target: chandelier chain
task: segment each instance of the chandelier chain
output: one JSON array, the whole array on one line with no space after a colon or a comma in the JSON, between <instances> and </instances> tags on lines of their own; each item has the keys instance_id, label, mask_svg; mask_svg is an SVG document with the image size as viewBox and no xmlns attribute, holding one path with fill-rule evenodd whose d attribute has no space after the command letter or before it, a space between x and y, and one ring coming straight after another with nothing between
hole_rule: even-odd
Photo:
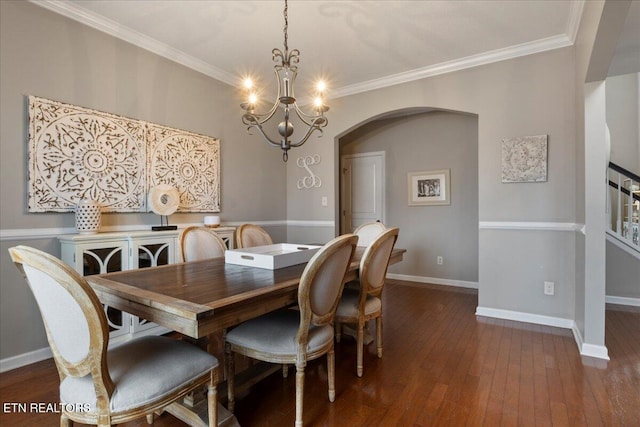
<instances>
[{"instance_id":1,"label":"chandelier chain","mask_svg":"<svg viewBox=\"0 0 640 427\"><path fill-rule=\"evenodd\" d=\"M287 0L285 0L284 15L285 26L284 27L284 43L285 55L288 51L288 7Z\"/></svg>"}]
</instances>

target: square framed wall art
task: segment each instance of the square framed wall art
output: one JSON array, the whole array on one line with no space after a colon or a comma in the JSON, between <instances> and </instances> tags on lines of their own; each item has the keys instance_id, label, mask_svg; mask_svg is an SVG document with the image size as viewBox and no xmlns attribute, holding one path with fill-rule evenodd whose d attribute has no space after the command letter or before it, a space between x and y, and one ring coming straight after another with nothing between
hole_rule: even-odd
<instances>
[{"instance_id":1,"label":"square framed wall art","mask_svg":"<svg viewBox=\"0 0 640 427\"><path fill-rule=\"evenodd\" d=\"M408 173L408 206L414 206L441 205L450 205L450 169L444 169L438 170L418 172L412 172Z\"/></svg>"},{"instance_id":2,"label":"square framed wall art","mask_svg":"<svg viewBox=\"0 0 640 427\"><path fill-rule=\"evenodd\" d=\"M502 140L502 183L547 182L547 135L538 135L536 136L531 136L508 138Z\"/></svg>"}]
</instances>

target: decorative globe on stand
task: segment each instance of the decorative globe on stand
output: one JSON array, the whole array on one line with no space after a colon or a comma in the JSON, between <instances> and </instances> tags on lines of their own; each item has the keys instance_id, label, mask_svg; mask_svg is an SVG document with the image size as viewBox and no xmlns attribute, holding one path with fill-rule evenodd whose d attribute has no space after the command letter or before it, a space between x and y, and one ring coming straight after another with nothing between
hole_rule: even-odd
<instances>
[{"instance_id":1,"label":"decorative globe on stand","mask_svg":"<svg viewBox=\"0 0 640 427\"><path fill-rule=\"evenodd\" d=\"M93 234L98 233L101 227L101 208L100 204L93 200L82 199L77 203L75 210L75 220L76 230L81 234Z\"/></svg>"},{"instance_id":2,"label":"decorative globe on stand","mask_svg":"<svg viewBox=\"0 0 640 427\"><path fill-rule=\"evenodd\" d=\"M170 185L166 184L159 184L149 190L148 197L148 201L149 209L156 214L161 216L161 226L152 226L153 231L177 230L177 226L168 224L168 216L174 213L178 208L180 201L180 196L177 189ZM166 225L164 224L164 220L166 220Z\"/></svg>"}]
</instances>

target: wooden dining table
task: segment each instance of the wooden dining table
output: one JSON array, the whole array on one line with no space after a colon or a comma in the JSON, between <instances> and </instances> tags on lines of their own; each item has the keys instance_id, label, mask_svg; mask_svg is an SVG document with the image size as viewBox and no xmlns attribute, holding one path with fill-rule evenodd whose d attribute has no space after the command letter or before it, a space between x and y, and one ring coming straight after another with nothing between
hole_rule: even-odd
<instances>
[{"instance_id":1,"label":"wooden dining table","mask_svg":"<svg viewBox=\"0 0 640 427\"><path fill-rule=\"evenodd\" d=\"M88 276L84 277L104 305L126 312L173 330L191 338L201 345L205 345L210 337L242 322L271 311L297 303L297 291L306 263L273 270L226 263L224 257L216 258ZM206 399L188 396L183 405L173 405L165 410L188 424L206 426L207 412ZM246 375L250 380L236 380L237 389L243 381L248 387L272 372L256 364ZM365 247L357 247L344 281L358 279L359 263L365 251ZM226 427L239 426L234 415L218 404L218 425ZM405 249L394 249L390 259L391 264L401 262Z\"/></svg>"},{"instance_id":2,"label":"wooden dining table","mask_svg":"<svg viewBox=\"0 0 640 427\"><path fill-rule=\"evenodd\" d=\"M268 312L297 303L297 289L306 264L300 264L273 270L226 263L223 257L204 260L172 264L162 266L116 272L99 275L86 276L86 280L94 290L103 304L143 318L197 340ZM360 260L364 252L364 247L357 248L346 276L346 281L357 279ZM400 262L406 250L395 248L391 254L390 264Z\"/></svg>"}]
</instances>

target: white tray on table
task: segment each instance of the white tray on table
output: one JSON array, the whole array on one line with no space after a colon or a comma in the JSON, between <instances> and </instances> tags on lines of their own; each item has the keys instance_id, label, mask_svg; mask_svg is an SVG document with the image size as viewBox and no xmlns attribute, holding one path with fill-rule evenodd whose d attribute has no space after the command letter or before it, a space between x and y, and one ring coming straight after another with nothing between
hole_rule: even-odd
<instances>
[{"instance_id":1,"label":"white tray on table","mask_svg":"<svg viewBox=\"0 0 640 427\"><path fill-rule=\"evenodd\" d=\"M277 244L230 250L225 251L225 262L228 263L268 269L277 269L308 262L322 246L298 244L281 243Z\"/></svg>"}]
</instances>

